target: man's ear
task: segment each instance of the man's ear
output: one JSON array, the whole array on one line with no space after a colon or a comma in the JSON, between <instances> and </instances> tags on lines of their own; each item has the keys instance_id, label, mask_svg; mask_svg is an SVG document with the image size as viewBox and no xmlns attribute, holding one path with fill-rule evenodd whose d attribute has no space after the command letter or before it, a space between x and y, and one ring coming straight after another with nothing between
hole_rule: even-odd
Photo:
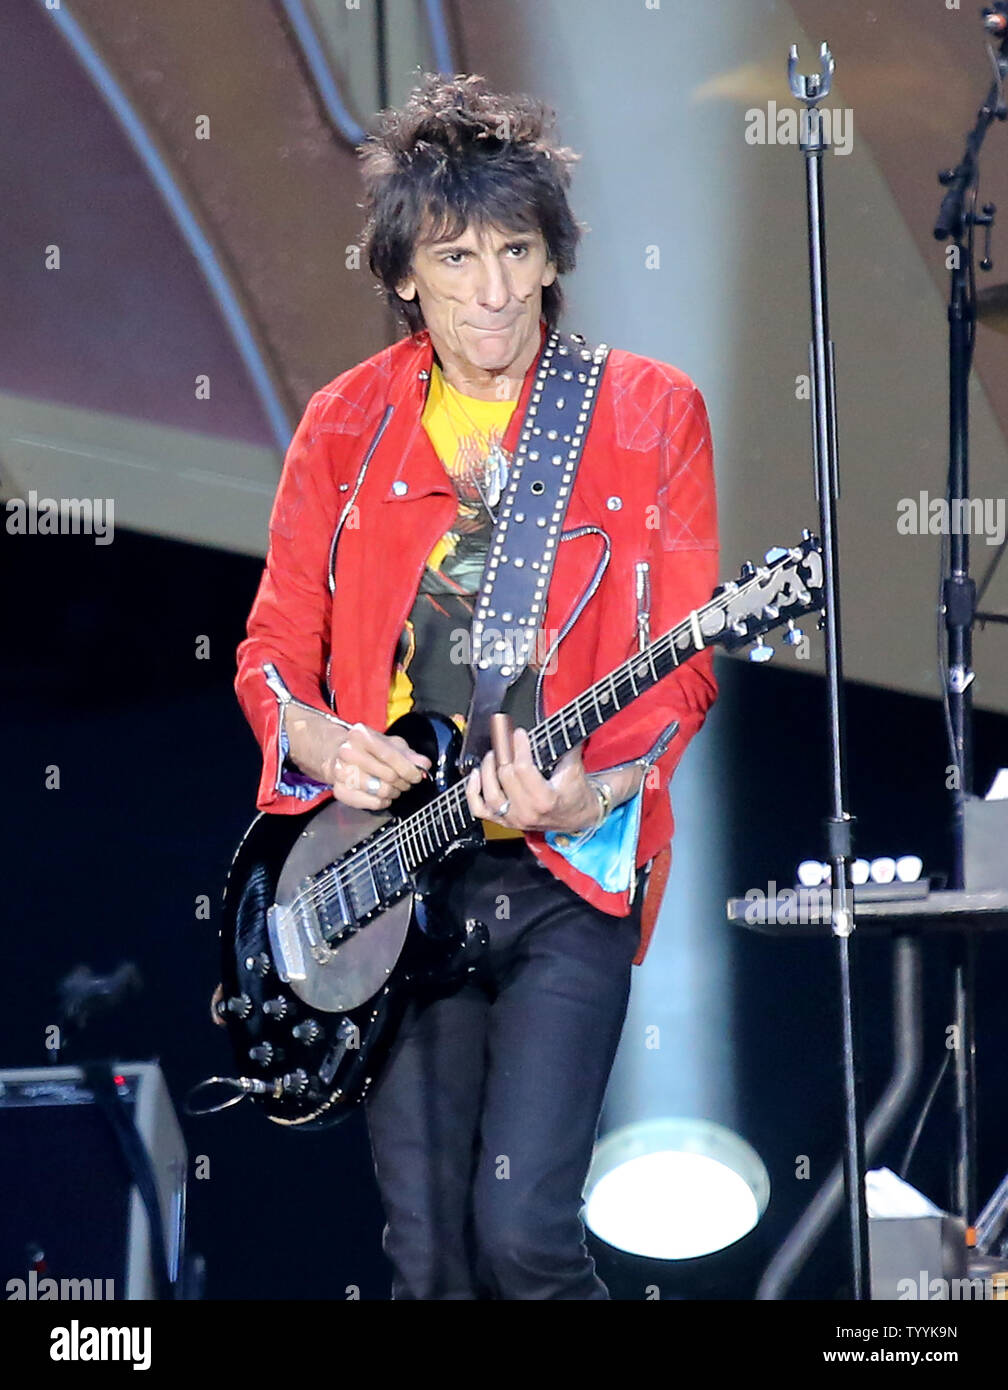
<instances>
[{"instance_id":1,"label":"man's ear","mask_svg":"<svg viewBox=\"0 0 1008 1390\"><path fill-rule=\"evenodd\" d=\"M557 277L557 270L556 265L552 262L547 262L544 269L541 283L543 288L553 284Z\"/></svg>"},{"instance_id":2,"label":"man's ear","mask_svg":"<svg viewBox=\"0 0 1008 1390\"><path fill-rule=\"evenodd\" d=\"M396 287L396 294L405 301L409 301L415 299L416 295L416 286L415 281L412 277L408 277L399 283Z\"/></svg>"}]
</instances>

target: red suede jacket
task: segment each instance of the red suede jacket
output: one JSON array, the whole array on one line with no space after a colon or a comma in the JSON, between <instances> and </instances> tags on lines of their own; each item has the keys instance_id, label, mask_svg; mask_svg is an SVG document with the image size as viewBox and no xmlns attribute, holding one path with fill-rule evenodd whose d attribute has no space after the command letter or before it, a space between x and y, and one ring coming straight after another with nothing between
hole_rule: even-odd
<instances>
[{"instance_id":1,"label":"red suede jacket","mask_svg":"<svg viewBox=\"0 0 1008 1390\"><path fill-rule=\"evenodd\" d=\"M271 664L294 700L384 732L395 649L429 553L457 516L456 492L420 421L434 355L428 333L420 331L349 370L313 396L290 444L272 511L266 567L238 653L237 696L264 753L258 808L277 813L300 812L321 803L329 792L304 800L281 790L280 703L263 667ZM539 718L548 716L637 651L640 631L655 639L708 599L717 581L716 515L709 425L702 395L682 371L615 348L609 355L563 528L542 627L562 640L542 676ZM705 651L660 682L594 733L582 747L585 771L597 772L645 754L665 725L677 718L680 731L645 781L636 863L641 869L655 859L636 962L643 959L664 881L673 826L667 782L716 695L712 653ZM609 893L548 845L542 832L525 832L530 850L557 876L592 904L618 917L629 913L630 893ZM513 452L536 370L533 363L503 443Z\"/></svg>"}]
</instances>

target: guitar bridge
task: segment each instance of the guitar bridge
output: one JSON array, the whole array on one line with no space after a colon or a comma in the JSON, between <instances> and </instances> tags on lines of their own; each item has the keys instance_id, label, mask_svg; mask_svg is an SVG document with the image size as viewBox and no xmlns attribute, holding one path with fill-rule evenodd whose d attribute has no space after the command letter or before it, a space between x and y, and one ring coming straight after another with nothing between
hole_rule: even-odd
<instances>
[{"instance_id":1,"label":"guitar bridge","mask_svg":"<svg viewBox=\"0 0 1008 1390\"><path fill-rule=\"evenodd\" d=\"M267 910L267 926L277 973L283 982L306 979L306 969L300 940L291 919L289 910L281 908L274 904Z\"/></svg>"}]
</instances>

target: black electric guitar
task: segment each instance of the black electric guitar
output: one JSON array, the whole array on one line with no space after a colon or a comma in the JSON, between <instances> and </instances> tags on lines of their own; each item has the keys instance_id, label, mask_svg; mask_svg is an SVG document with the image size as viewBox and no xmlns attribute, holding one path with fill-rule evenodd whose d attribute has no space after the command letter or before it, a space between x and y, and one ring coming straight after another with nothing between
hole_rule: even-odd
<instances>
[{"instance_id":1,"label":"black electric guitar","mask_svg":"<svg viewBox=\"0 0 1008 1390\"><path fill-rule=\"evenodd\" d=\"M477 852L484 842L482 825L470 812L457 762L463 738L456 724L444 716L409 711L386 730L431 759L431 774L379 812L351 808L333 799L302 815L259 814L241 841L228 875L221 932L223 994L214 1007L229 1032L238 1076L205 1080L195 1090L223 1086L222 1100L189 1110L202 1114L250 1096L276 1123L307 1129L322 1129L345 1118L368 1092L407 998L426 979L448 978L469 969L487 939L485 925L473 918L453 929L436 915L439 878L455 855ZM719 587L710 601L528 732L535 766L547 778L562 756L697 652L713 644L732 649L760 639L753 655L770 654L761 636L786 623L788 641L800 640L794 617L822 608L822 557L818 541L807 532L801 545L768 553L764 567L744 566L738 580Z\"/></svg>"}]
</instances>

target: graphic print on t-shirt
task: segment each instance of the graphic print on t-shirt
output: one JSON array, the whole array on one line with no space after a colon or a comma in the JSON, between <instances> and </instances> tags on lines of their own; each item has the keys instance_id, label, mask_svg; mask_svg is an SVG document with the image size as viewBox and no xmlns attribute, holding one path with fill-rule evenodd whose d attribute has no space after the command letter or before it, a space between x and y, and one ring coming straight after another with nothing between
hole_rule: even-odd
<instances>
[{"instance_id":1,"label":"graphic print on t-shirt","mask_svg":"<svg viewBox=\"0 0 1008 1390\"><path fill-rule=\"evenodd\" d=\"M457 492L457 518L429 555L415 599L396 648L388 711L389 722L412 707L446 714L463 730L472 692L469 645L473 612L494 524L491 515L505 487L511 456L501 445L516 401L486 401L463 396L449 387L435 364L422 422ZM534 688L538 672L535 652L525 671L508 691L503 706L520 728L534 725Z\"/></svg>"}]
</instances>

